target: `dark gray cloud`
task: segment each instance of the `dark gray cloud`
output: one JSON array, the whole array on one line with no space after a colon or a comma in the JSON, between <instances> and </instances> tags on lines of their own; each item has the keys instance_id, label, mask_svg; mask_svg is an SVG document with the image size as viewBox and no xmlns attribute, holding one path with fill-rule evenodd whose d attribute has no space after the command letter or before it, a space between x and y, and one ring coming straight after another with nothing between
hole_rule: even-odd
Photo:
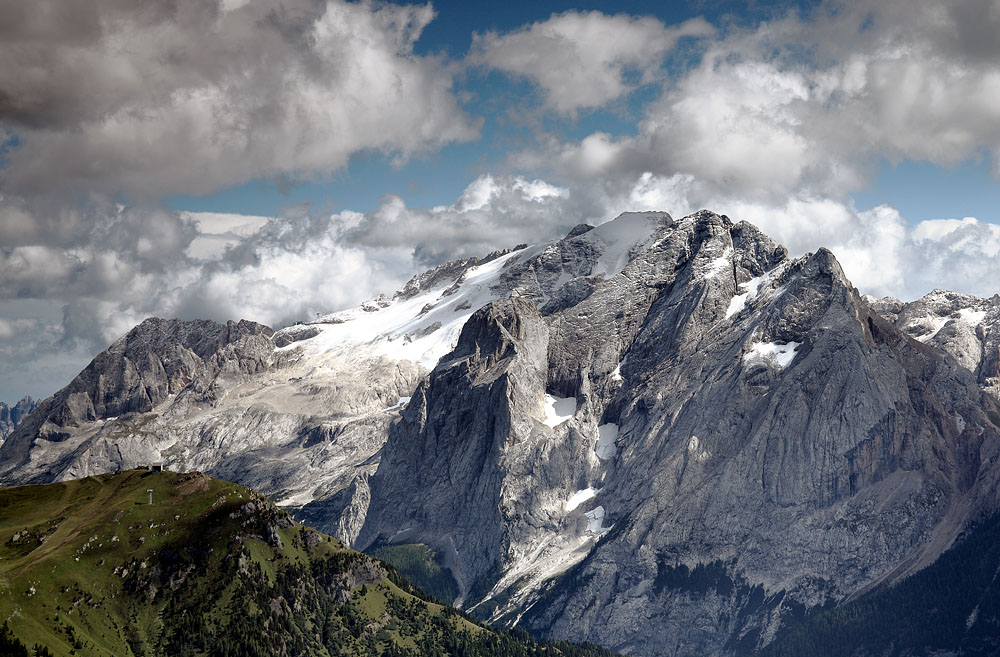
<instances>
[{"instance_id":1,"label":"dark gray cloud","mask_svg":"<svg viewBox=\"0 0 1000 657\"><path fill-rule=\"evenodd\" d=\"M479 125L460 108L452 88L452 72L440 58L413 56L413 44L434 14L430 6L284 0L280 2L92 0L70 3L48 0L28 3L4 0L0 8L0 123L17 134L21 145L7 155L11 165L0 172L0 183L7 194L32 195L50 192L55 179L63 191L118 193L154 200L170 193L201 194L256 178L326 174L343 166L352 153L373 148L399 157L476 137Z\"/></svg>"},{"instance_id":2,"label":"dark gray cloud","mask_svg":"<svg viewBox=\"0 0 1000 657\"><path fill-rule=\"evenodd\" d=\"M431 208L409 208L400 197L391 196L385 199L377 210L364 214L349 212L338 215L347 227L343 238L351 244L368 247L411 249L417 267L428 268L452 258L484 254L496 249L554 237L580 222L577 206L568 189L557 187L540 180L529 180L521 177L482 175L470 184L453 204Z\"/></svg>"},{"instance_id":3,"label":"dark gray cloud","mask_svg":"<svg viewBox=\"0 0 1000 657\"><path fill-rule=\"evenodd\" d=\"M80 296L115 295L123 287L136 286L143 279L167 272L186 260L185 251L198 233L194 224L177 213L160 208L128 208L105 202L81 202L72 207L56 204L41 206L40 211L52 210L54 214L40 216L27 214L33 209L23 204L10 209L0 201L0 217L19 215L28 226L48 228L50 220L57 228L61 221L72 226L73 243L65 244L66 237L57 233L49 240L42 238L23 244L0 245L0 298L74 298Z\"/></svg>"},{"instance_id":4,"label":"dark gray cloud","mask_svg":"<svg viewBox=\"0 0 1000 657\"><path fill-rule=\"evenodd\" d=\"M928 24L928 37L932 39L939 50L950 55L962 58L966 63L994 65L1000 57L1000 40L996 39L1000 31L1000 3L995 0L964 0L960 2L942 3L931 11L937 12L937 18ZM897 20L905 20L906 16L896 15ZM901 7L900 15L905 12L905 7Z\"/></svg>"}]
</instances>

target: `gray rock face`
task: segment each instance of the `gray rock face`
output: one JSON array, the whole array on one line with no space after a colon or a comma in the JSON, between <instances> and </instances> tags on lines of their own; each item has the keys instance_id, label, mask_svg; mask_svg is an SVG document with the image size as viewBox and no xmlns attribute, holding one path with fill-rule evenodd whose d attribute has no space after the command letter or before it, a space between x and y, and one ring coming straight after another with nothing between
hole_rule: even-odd
<instances>
[{"instance_id":1,"label":"gray rock face","mask_svg":"<svg viewBox=\"0 0 1000 657\"><path fill-rule=\"evenodd\" d=\"M198 469L255 487L280 501L300 507L297 516L361 549L380 542L423 542L442 553L460 588L460 603L483 617L555 637L591 641L634 655L723 655L745 653L764 644L805 608L849 598L882 582L893 582L935 560L970 523L1000 507L998 353L993 330L999 302L938 293L913 304L861 298L828 250L796 259L752 226L704 211L676 221L664 213L629 213L596 228L580 225L560 241L448 264L414 278L400 293L277 332L254 325L144 323L95 360L70 386L42 404L0 449L0 480L7 483L65 478L161 459L174 470Z\"/></svg>"},{"instance_id":2,"label":"gray rock face","mask_svg":"<svg viewBox=\"0 0 1000 657\"><path fill-rule=\"evenodd\" d=\"M941 290L935 290L918 300L906 303L890 298L871 300L873 308L902 331L919 341L945 351L975 375L980 386L994 397L1000 400L1000 294L987 299Z\"/></svg>"},{"instance_id":3,"label":"gray rock face","mask_svg":"<svg viewBox=\"0 0 1000 657\"><path fill-rule=\"evenodd\" d=\"M455 350L445 356L427 381L418 386L400 421L392 426L372 487L377 493L370 502L366 521L357 545L370 544L376 527L392 527L395 540L429 541L444 548L456 563L451 564L464 591L498 576L505 544L509 548L509 533L521 530L517 509L502 502L507 477L530 477L532 473L509 467L528 453L535 453L534 443L545 442L547 436L533 434L534 422L519 410L541 407L546 368L547 329L533 302L519 298L495 302L476 312L465 325Z\"/></svg>"},{"instance_id":4,"label":"gray rock face","mask_svg":"<svg viewBox=\"0 0 1000 657\"><path fill-rule=\"evenodd\" d=\"M13 431L34 409L39 404L29 396L25 396L11 407L0 401L0 441L6 439Z\"/></svg>"},{"instance_id":5,"label":"gray rock face","mask_svg":"<svg viewBox=\"0 0 1000 657\"><path fill-rule=\"evenodd\" d=\"M981 510L992 507L996 469L982 467L995 450L998 428L983 410L985 402L968 373L951 360L906 338L870 311L851 288L829 252L786 264L759 290L756 312L738 312L727 323L712 282L696 282L696 274L664 291L652 307L622 369L624 385L607 403L606 418L624 427L615 473L596 498L616 525L571 575L566 585L552 587L521 621L533 629L555 635L587 639L636 654L715 654L766 643L784 616L797 607L841 600L882 580L900 577L932 561ZM700 566L722 571L717 582L710 585L670 574ZM773 353L794 344L786 362ZM736 269L736 282L749 276Z\"/></svg>"},{"instance_id":6,"label":"gray rock face","mask_svg":"<svg viewBox=\"0 0 1000 657\"><path fill-rule=\"evenodd\" d=\"M934 560L968 523L995 506L997 426L989 414L994 407L965 368L947 354L910 339L871 309L849 283L832 254L824 250L796 261L755 229L706 212L675 222L663 216L649 238L629 251L620 272L601 263L603 243L581 232L505 268L498 283L515 297L486 306L467 324L455 352L442 359L391 431L369 491L368 514L356 544L361 547L377 541L422 541L448 553L467 605L479 613L556 637L592 641L636 655L722 654L765 644L788 615L905 575ZM540 407L547 394L576 408L559 423L547 422ZM563 578L547 579L572 564Z\"/></svg>"},{"instance_id":7,"label":"gray rock face","mask_svg":"<svg viewBox=\"0 0 1000 657\"><path fill-rule=\"evenodd\" d=\"M293 507L332 494L363 473L374 471L375 463L365 465L382 447L389 422L399 414L399 400L416 386L422 370L410 362L390 362L383 358L315 361L303 359L292 340L290 349L275 349L271 329L248 321L221 325L210 322L147 320L100 355L68 386L49 399L0 447L0 482L7 484L56 481L159 462L176 471L198 470L254 487Z\"/></svg>"},{"instance_id":8,"label":"gray rock face","mask_svg":"<svg viewBox=\"0 0 1000 657\"><path fill-rule=\"evenodd\" d=\"M39 404L35 412L13 432L0 451L0 472L6 481L32 480L32 474L40 474L43 480L51 480L53 468L49 454L45 454L41 473L32 473L31 452L42 452L40 443L76 443L75 439L97 425L120 416L139 417L181 392L192 402L211 404L227 386L267 369L271 360L273 329L248 321L232 322L222 325L207 321L186 322L152 318L144 321L98 356L67 386Z\"/></svg>"}]
</instances>

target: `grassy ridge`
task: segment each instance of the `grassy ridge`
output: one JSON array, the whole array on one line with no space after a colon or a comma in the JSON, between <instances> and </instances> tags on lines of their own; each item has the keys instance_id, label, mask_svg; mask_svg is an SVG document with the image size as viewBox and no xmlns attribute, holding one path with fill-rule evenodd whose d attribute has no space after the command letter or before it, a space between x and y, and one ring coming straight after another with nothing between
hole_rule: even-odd
<instances>
[{"instance_id":1,"label":"grassy ridge","mask_svg":"<svg viewBox=\"0 0 1000 657\"><path fill-rule=\"evenodd\" d=\"M30 654L35 646L54 655L263 657L274 655L428 655L594 656L611 654L598 648L559 643L537 643L525 635L499 634L483 628L455 610L429 600L390 566L345 548L334 539L296 524L282 511L251 490L202 475L132 471L49 485L0 489L0 617L9 623L3 641Z\"/></svg>"}]
</instances>

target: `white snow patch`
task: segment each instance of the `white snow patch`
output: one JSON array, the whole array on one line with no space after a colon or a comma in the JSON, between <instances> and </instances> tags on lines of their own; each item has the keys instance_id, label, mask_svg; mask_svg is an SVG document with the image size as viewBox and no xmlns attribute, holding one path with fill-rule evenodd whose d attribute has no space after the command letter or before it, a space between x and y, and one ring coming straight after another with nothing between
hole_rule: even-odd
<instances>
[{"instance_id":1,"label":"white snow patch","mask_svg":"<svg viewBox=\"0 0 1000 657\"><path fill-rule=\"evenodd\" d=\"M621 364L620 362L612 372L610 376L612 380L618 382L622 382L623 378L621 372Z\"/></svg>"},{"instance_id":2,"label":"white snow patch","mask_svg":"<svg viewBox=\"0 0 1000 657\"><path fill-rule=\"evenodd\" d=\"M545 397L545 417L543 423L551 427L555 427L569 419L576 413L577 407L577 402L576 398L558 398L547 394Z\"/></svg>"},{"instance_id":3,"label":"white snow patch","mask_svg":"<svg viewBox=\"0 0 1000 657\"><path fill-rule=\"evenodd\" d=\"M987 313L983 310L976 310L969 308L964 308L958 311L960 321L961 321L973 327L978 326L985 318Z\"/></svg>"},{"instance_id":4,"label":"white snow patch","mask_svg":"<svg viewBox=\"0 0 1000 657\"><path fill-rule=\"evenodd\" d=\"M433 368L441 357L454 348L463 326L475 311L500 296L489 289L497 280L504 264L525 254L526 249L510 253L468 270L456 293L445 296L443 292L455 282L450 281L405 300L392 300L382 297L354 308L321 317L309 324L321 330L315 337L294 342L278 351L302 348L309 355L359 355L359 348L369 356L383 356L396 360L409 360L429 369Z\"/></svg>"},{"instance_id":5,"label":"white snow patch","mask_svg":"<svg viewBox=\"0 0 1000 657\"><path fill-rule=\"evenodd\" d=\"M738 291L745 290L742 294L738 294L732 298L726 313L726 320L737 314L744 308L747 300L752 297L756 296L759 287L765 276L756 277L738 286Z\"/></svg>"},{"instance_id":6,"label":"white snow patch","mask_svg":"<svg viewBox=\"0 0 1000 657\"><path fill-rule=\"evenodd\" d=\"M303 506L313 501L315 498L311 490L307 490L290 496L276 502L276 505L280 507L298 507Z\"/></svg>"},{"instance_id":7,"label":"white snow patch","mask_svg":"<svg viewBox=\"0 0 1000 657\"><path fill-rule=\"evenodd\" d=\"M639 247L648 246L651 242L651 238L662 213L624 213L615 219L599 226L580 236L580 239L596 243L604 247L591 275L602 275L609 278L621 272L629 264L629 255Z\"/></svg>"},{"instance_id":8,"label":"white snow patch","mask_svg":"<svg viewBox=\"0 0 1000 657\"><path fill-rule=\"evenodd\" d=\"M575 493L566 501L565 506L566 512L570 512L576 509L582 503L596 496L598 490L591 487L580 490Z\"/></svg>"},{"instance_id":9,"label":"white snow patch","mask_svg":"<svg viewBox=\"0 0 1000 657\"><path fill-rule=\"evenodd\" d=\"M734 296L731 300L725 316L727 320L742 311L745 306L746 301L750 293L745 293Z\"/></svg>"},{"instance_id":10,"label":"white snow patch","mask_svg":"<svg viewBox=\"0 0 1000 657\"><path fill-rule=\"evenodd\" d=\"M732 247L726 247L722 255L714 259L709 263L704 272L704 276L707 278L713 277L730 268L733 251Z\"/></svg>"},{"instance_id":11,"label":"white snow patch","mask_svg":"<svg viewBox=\"0 0 1000 657\"><path fill-rule=\"evenodd\" d=\"M710 457L710 453L706 450L701 448L700 440L696 435L692 435L689 440L688 445L688 451L696 461L705 461Z\"/></svg>"},{"instance_id":12,"label":"white snow patch","mask_svg":"<svg viewBox=\"0 0 1000 657\"><path fill-rule=\"evenodd\" d=\"M979 605L977 605L972 611L966 620L966 629L969 630L975 624L978 619L979 611Z\"/></svg>"},{"instance_id":13,"label":"white snow patch","mask_svg":"<svg viewBox=\"0 0 1000 657\"><path fill-rule=\"evenodd\" d=\"M950 318L938 316L928 316L912 322L906 327L909 329L920 327L928 328L931 330L915 338L921 342L926 342L933 338L948 322Z\"/></svg>"},{"instance_id":14,"label":"white snow patch","mask_svg":"<svg viewBox=\"0 0 1000 657\"><path fill-rule=\"evenodd\" d=\"M961 414L956 414L955 419L957 431L961 434L964 430L967 424L964 418Z\"/></svg>"},{"instance_id":15,"label":"white snow patch","mask_svg":"<svg viewBox=\"0 0 1000 657\"><path fill-rule=\"evenodd\" d=\"M781 344L770 342L758 342L753 344L748 352L743 357L744 362L749 362L757 360L761 360L772 363L782 369L788 366L793 360L795 356L795 352L801 343L792 341L785 344Z\"/></svg>"},{"instance_id":16,"label":"white snow patch","mask_svg":"<svg viewBox=\"0 0 1000 657\"><path fill-rule=\"evenodd\" d=\"M603 506L599 506L594 509L585 513L588 520L587 523L587 531L595 533L602 533L608 531L610 527L603 527L603 521L605 517L605 510Z\"/></svg>"},{"instance_id":17,"label":"white snow patch","mask_svg":"<svg viewBox=\"0 0 1000 657\"><path fill-rule=\"evenodd\" d=\"M602 460L607 460L613 458L617 452L616 441L619 434L619 428L617 424L612 423L609 423L598 426L598 439L595 447L595 451L598 458Z\"/></svg>"},{"instance_id":18,"label":"white snow patch","mask_svg":"<svg viewBox=\"0 0 1000 657\"><path fill-rule=\"evenodd\" d=\"M411 397L408 396L404 397L399 397L399 401L395 404L387 408L386 410L394 410L404 406L410 401Z\"/></svg>"}]
</instances>

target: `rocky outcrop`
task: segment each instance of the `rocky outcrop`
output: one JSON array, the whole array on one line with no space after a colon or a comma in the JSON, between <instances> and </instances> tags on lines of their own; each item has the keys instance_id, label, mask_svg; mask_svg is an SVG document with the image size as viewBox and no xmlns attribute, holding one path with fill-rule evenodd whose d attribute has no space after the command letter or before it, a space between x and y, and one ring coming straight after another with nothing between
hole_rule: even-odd
<instances>
[{"instance_id":1,"label":"rocky outcrop","mask_svg":"<svg viewBox=\"0 0 1000 657\"><path fill-rule=\"evenodd\" d=\"M541 447L552 438L538 428L529 411L540 412L543 403L546 367L547 328L533 303L520 297L491 303L473 315L463 329L456 347L417 389L398 423L393 425L377 471L371 482L372 493L365 524L355 544L365 547L383 532L399 541L430 542L451 555L453 570L465 596L474 588L492 584L501 570L503 553L526 522L513 500L504 503L512 485L539 494L545 483L530 480L532 472L510 467ZM541 463L536 463L542 477L557 476Z\"/></svg>"},{"instance_id":2,"label":"rocky outcrop","mask_svg":"<svg viewBox=\"0 0 1000 657\"><path fill-rule=\"evenodd\" d=\"M11 407L0 401L0 441L6 439L17 427L34 409L39 404L29 396L25 396Z\"/></svg>"},{"instance_id":3,"label":"rocky outcrop","mask_svg":"<svg viewBox=\"0 0 1000 657\"><path fill-rule=\"evenodd\" d=\"M348 544L355 544L366 519L370 504L370 495L369 476L374 470L374 466L364 469L350 480L349 484L329 497L309 503L300 509L295 516L303 523L336 536Z\"/></svg>"},{"instance_id":4,"label":"rocky outcrop","mask_svg":"<svg viewBox=\"0 0 1000 657\"><path fill-rule=\"evenodd\" d=\"M406 300L446 283L450 285L461 283L466 272L475 267L488 263L512 252L527 247L523 244L511 249L506 249L495 251L481 258L477 257L465 258L447 262L434 268L413 277L398 291L394 294L393 299Z\"/></svg>"},{"instance_id":5,"label":"rocky outcrop","mask_svg":"<svg viewBox=\"0 0 1000 657\"><path fill-rule=\"evenodd\" d=\"M411 393L424 370L412 363L348 355L304 357L300 344L323 332L315 326L295 325L275 336L270 328L247 321L218 324L210 321L146 320L96 358L71 384L42 403L40 408L0 450L0 482L8 484L64 480L160 462L168 469L182 471L198 470L255 487L287 505L297 506L325 499L365 473L373 472L390 423L402 410L400 400Z\"/></svg>"},{"instance_id":6,"label":"rocky outcrop","mask_svg":"<svg viewBox=\"0 0 1000 657\"><path fill-rule=\"evenodd\" d=\"M203 399L208 398L229 379L255 374L267 368L273 348L270 340L273 330L265 326L244 320L223 325L205 320L188 322L150 318L140 324L98 356L65 388L52 401L46 400L47 420L55 428L77 427L82 422L106 419L126 414L148 412L163 401L189 387Z\"/></svg>"},{"instance_id":7,"label":"rocky outcrop","mask_svg":"<svg viewBox=\"0 0 1000 657\"><path fill-rule=\"evenodd\" d=\"M905 303L893 298L869 299L874 309L898 328L920 342L931 345L948 353L975 375L979 385L1000 401L1000 296L996 295L988 299L941 290L935 290L916 301Z\"/></svg>"}]
</instances>

